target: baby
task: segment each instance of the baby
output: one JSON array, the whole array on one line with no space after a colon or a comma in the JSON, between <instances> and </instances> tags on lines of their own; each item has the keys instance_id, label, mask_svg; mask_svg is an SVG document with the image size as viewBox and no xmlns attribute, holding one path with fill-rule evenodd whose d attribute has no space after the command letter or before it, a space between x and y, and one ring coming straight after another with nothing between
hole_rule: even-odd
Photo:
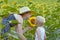
<instances>
[{"instance_id":1,"label":"baby","mask_svg":"<svg viewBox=\"0 0 60 40\"><path fill-rule=\"evenodd\" d=\"M35 20L37 28L36 31L35 36L35 40L45 40L46 36L44 27L43 26L45 22L45 18L41 16L37 16L36 18L36 22Z\"/></svg>"}]
</instances>

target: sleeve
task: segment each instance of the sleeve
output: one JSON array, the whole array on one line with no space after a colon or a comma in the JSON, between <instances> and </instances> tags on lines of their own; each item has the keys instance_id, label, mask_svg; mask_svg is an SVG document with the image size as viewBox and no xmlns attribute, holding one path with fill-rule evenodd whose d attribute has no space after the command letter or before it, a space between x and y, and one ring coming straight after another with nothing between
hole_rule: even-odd
<instances>
[{"instance_id":1,"label":"sleeve","mask_svg":"<svg viewBox=\"0 0 60 40\"><path fill-rule=\"evenodd\" d=\"M19 23L23 24L23 18L19 15L18 14L14 14L14 15L16 19Z\"/></svg>"}]
</instances>

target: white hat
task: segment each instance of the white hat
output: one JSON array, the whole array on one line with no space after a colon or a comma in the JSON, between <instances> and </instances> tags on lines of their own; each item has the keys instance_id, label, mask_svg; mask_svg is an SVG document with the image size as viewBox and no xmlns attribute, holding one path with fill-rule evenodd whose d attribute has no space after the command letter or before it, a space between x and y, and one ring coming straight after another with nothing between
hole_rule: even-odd
<instances>
[{"instance_id":1,"label":"white hat","mask_svg":"<svg viewBox=\"0 0 60 40\"><path fill-rule=\"evenodd\" d=\"M21 7L19 11L21 15L22 14L25 12L32 11L28 8L30 7L22 7L22 9Z\"/></svg>"},{"instance_id":2,"label":"white hat","mask_svg":"<svg viewBox=\"0 0 60 40\"><path fill-rule=\"evenodd\" d=\"M45 18L41 16L37 16L36 19L40 22L46 23L45 22Z\"/></svg>"}]
</instances>

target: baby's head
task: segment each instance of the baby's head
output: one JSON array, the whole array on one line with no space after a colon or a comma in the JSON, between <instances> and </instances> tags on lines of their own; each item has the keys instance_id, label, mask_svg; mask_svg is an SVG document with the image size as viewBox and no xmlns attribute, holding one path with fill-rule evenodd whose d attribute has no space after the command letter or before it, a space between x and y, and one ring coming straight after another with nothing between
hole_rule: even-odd
<instances>
[{"instance_id":1,"label":"baby's head","mask_svg":"<svg viewBox=\"0 0 60 40\"><path fill-rule=\"evenodd\" d=\"M39 26L43 26L43 25L45 22L45 18L41 16L37 16L36 19L36 25Z\"/></svg>"}]
</instances>

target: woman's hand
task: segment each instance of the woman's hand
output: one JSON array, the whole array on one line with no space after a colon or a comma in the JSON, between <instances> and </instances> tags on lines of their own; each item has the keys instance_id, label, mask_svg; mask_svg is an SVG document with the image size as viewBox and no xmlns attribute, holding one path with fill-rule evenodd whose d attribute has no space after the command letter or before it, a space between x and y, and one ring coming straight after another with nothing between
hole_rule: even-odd
<instances>
[{"instance_id":1,"label":"woman's hand","mask_svg":"<svg viewBox=\"0 0 60 40\"><path fill-rule=\"evenodd\" d=\"M32 27L28 27L30 26L26 27L23 31L23 35L27 30L32 30Z\"/></svg>"}]
</instances>

